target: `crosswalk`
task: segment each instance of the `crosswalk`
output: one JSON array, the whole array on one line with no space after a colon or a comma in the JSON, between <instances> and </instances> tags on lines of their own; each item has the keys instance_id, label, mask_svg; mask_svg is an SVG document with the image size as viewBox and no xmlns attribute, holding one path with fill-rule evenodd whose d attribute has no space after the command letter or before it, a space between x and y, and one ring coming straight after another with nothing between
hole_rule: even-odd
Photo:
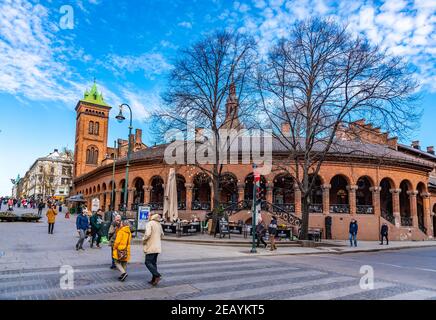
<instances>
[{"instance_id":1,"label":"crosswalk","mask_svg":"<svg viewBox=\"0 0 436 320\"><path fill-rule=\"evenodd\" d=\"M78 299L82 298L93 299L112 299L117 296L127 299L230 300L268 299L273 300L315 300L348 299L413 300L436 299L436 290L413 287L386 281L376 280L373 290L363 289L359 286L360 277L341 274L303 265L295 265L262 258L248 257L246 258L229 258L200 260L166 261L160 263L159 269L163 276L158 288L154 288L146 282L151 278L144 265L138 264L129 265L127 281L122 283L117 280L118 272L109 269L107 265L79 266L74 268L74 288L70 290L62 290L60 284L62 275L56 267L43 270L18 270L0 273L0 299Z\"/></svg>"}]
</instances>

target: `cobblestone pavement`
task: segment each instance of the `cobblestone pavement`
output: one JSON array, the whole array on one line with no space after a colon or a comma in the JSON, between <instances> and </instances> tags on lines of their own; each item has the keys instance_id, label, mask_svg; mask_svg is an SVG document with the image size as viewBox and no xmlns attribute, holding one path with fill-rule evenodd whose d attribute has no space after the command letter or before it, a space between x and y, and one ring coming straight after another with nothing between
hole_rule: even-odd
<instances>
[{"instance_id":1,"label":"cobblestone pavement","mask_svg":"<svg viewBox=\"0 0 436 320\"><path fill-rule=\"evenodd\" d=\"M293 256L251 256L247 254L248 248L240 248L194 245L164 241L163 248L164 252L159 258L159 268L164 277L157 288L149 286L150 275L143 264L141 245L132 246L132 260L128 268L129 276L123 284L117 280L119 273L109 269L110 251L108 247L100 249L90 249L87 245L84 252L75 250L74 245L77 240L73 219L67 219L61 214L57 219L54 235L48 235L46 221L39 223L0 223L0 299L181 299L185 300L194 299L342 299L436 299L436 283L432 266L436 261L436 251L432 248L410 249L394 252L349 254L345 257L333 255ZM361 280L360 267L368 263L375 269L375 287L371 290L362 289L359 284ZM59 271L66 266L72 266L74 271L73 288L65 290L61 289L65 275Z\"/></svg>"}]
</instances>

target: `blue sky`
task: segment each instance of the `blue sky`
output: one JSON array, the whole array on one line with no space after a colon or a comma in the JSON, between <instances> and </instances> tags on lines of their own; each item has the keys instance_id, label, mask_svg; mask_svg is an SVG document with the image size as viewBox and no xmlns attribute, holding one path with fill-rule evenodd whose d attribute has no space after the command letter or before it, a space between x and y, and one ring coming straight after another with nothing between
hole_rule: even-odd
<instances>
[{"instance_id":1,"label":"blue sky","mask_svg":"<svg viewBox=\"0 0 436 320\"><path fill-rule=\"evenodd\" d=\"M273 0L196 0L146 0L118 1L98 0L57 1L1 0L0 5L0 141L2 148L0 160L0 195L9 193L11 189L10 178L23 175L37 157L44 156L55 148L74 147L75 107L85 90L91 86L94 76L106 100L114 107L125 101L134 108L135 127L143 127L145 143L153 143L147 134L148 114L160 104L159 96L166 86L166 76L170 70L178 49L201 37L204 33L217 28L233 28L253 34L258 42L261 53L265 53L270 43L286 33L289 26L293 21L311 16L330 16L348 25L352 32L361 33L393 54L402 56L417 67L417 77L421 80L422 105L425 111L418 130L410 139L419 139L423 147L436 144L435 116L436 98L436 0L395 1L343 1L303 0L295 1ZM109 144L118 137L126 137L127 125L110 121ZM59 11L66 4L73 9L72 29L65 29L65 14ZM113 107L112 118L118 110Z\"/></svg>"}]
</instances>

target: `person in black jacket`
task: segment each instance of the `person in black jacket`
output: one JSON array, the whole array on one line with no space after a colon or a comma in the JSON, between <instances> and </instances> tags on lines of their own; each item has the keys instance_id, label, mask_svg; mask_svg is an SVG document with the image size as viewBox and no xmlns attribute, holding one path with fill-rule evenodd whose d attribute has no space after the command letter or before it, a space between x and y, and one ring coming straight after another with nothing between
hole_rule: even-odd
<instances>
[{"instance_id":1,"label":"person in black jacket","mask_svg":"<svg viewBox=\"0 0 436 320\"><path fill-rule=\"evenodd\" d=\"M263 238L266 232L266 229L264 224L262 220L260 218L256 227L256 231L255 229L257 241L257 247L261 246L260 245L260 243L261 241L265 248L267 247L267 243L265 242Z\"/></svg>"},{"instance_id":2,"label":"person in black jacket","mask_svg":"<svg viewBox=\"0 0 436 320\"><path fill-rule=\"evenodd\" d=\"M383 245L384 239L386 239L386 244L387 246L389 241L388 238L388 232L389 228L387 224L385 223L384 222L381 228L381 241L380 245Z\"/></svg>"}]
</instances>

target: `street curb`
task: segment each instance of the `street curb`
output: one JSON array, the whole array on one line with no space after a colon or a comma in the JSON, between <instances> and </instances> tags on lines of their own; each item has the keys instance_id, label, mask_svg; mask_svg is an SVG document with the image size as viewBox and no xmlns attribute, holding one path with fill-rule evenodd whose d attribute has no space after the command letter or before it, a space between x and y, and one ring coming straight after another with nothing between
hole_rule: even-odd
<instances>
[{"instance_id":1,"label":"street curb","mask_svg":"<svg viewBox=\"0 0 436 320\"><path fill-rule=\"evenodd\" d=\"M390 251L406 249L424 248L435 247L436 250L436 243L432 244L429 244L417 246L410 245L401 247L375 248L352 250L339 251L331 250L326 251L320 250L317 252L300 252L278 253L264 254L260 253L253 254L249 252L242 252L250 255L267 256L275 256L298 255L309 255L332 254L340 255L344 254L357 253L376 252L385 251ZM165 241L175 243L179 242L181 243L199 245L212 246L235 247L248 247L252 244L248 242L241 243L229 242L219 242L211 240L204 241L200 241L185 239L187 240L182 240L170 239L166 238L161 241ZM287 248L295 247L296 248L305 248L296 242L287 244L285 243L277 243L278 247ZM306 247L311 249L324 248L341 248L341 246L336 246L330 245L327 247L322 246L314 247ZM132 240L133 244L142 244L142 240L136 239Z\"/></svg>"},{"instance_id":2,"label":"street curb","mask_svg":"<svg viewBox=\"0 0 436 320\"><path fill-rule=\"evenodd\" d=\"M252 255L265 256L265 257L274 256L283 256L306 255L316 255L333 254L338 255L354 253L378 252L383 251L390 251L406 249L416 249L423 248L436 247L436 243L432 245L413 246L397 247L393 247L385 249L363 249L352 251L324 251L316 252L294 253L283 253L261 254L253 254L249 252L244 252L244 253Z\"/></svg>"}]
</instances>

